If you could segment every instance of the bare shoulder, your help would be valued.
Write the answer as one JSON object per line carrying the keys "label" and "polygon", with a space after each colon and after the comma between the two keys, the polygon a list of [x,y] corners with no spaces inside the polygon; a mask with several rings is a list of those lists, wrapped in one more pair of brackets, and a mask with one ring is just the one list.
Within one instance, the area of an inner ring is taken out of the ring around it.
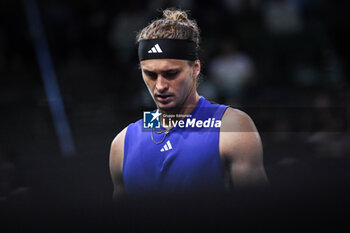
{"label": "bare shoulder", "polygon": [[117,134],[117,135],[113,140],[111,144],[111,149],[115,150],[119,148],[120,145],[124,146],[123,145],[124,141],[126,132],[128,127],[125,127],[121,132]]}
{"label": "bare shoulder", "polygon": [[[262,154],[262,146],[260,137],[255,125],[253,121],[249,115],[244,112],[237,109],[232,108],[228,108],[225,112],[222,118],[222,122],[220,130],[220,155],[226,159],[237,159],[244,155],[259,156],[258,155]],[[245,159],[249,159],[247,156]]]}
{"label": "bare shoulder", "polygon": [[249,115],[244,112],[240,110],[229,107],[225,112],[222,118],[221,132],[222,131],[231,132],[256,132],[257,130],[252,119],[251,119]]}

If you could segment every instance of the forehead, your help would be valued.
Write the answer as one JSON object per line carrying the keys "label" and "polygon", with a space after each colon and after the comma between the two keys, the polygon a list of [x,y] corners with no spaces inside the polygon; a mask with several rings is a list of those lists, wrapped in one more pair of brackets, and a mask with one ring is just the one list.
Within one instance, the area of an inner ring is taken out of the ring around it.
{"label": "forehead", "polygon": [[162,71],[167,70],[176,69],[180,69],[185,67],[188,66],[188,62],[184,60],[172,59],[150,59],[148,60],[144,60],[140,62],[141,69],[143,69],[154,72]]}

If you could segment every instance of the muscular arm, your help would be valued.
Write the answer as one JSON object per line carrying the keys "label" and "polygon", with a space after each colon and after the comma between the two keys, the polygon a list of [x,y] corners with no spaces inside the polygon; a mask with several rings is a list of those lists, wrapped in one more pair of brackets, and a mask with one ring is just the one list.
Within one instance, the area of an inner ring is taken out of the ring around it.
{"label": "muscular arm", "polygon": [[263,152],[261,140],[256,128],[253,122],[249,116],[243,112],[229,107],[224,114],[220,131],[220,143],[219,141],[220,155],[222,160],[228,163],[229,173],[234,186],[238,188],[257,187],[268,185],[268,181],[263,164]]}
{"label": "muscular arm", "polygon": [[114,189],[113,194],[113,199],[115,200],[119,198],[124,195],[125,191],[124,188],[122,172],[123,167],[124,143],[125,135],[127,127],[124,130],[119,133],[113,141],[111,146],[110,153],[110,158],[109,163],[110,171]]}

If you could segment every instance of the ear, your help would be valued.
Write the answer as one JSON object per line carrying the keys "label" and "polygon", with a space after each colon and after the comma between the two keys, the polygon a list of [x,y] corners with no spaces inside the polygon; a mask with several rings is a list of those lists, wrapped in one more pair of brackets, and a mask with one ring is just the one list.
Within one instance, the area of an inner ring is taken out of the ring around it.
{"label": "ear", "polygon": [[194,61],[193,70],[193,78],[197,78],[200,73],[201,67],[200,60],[196,60]]}

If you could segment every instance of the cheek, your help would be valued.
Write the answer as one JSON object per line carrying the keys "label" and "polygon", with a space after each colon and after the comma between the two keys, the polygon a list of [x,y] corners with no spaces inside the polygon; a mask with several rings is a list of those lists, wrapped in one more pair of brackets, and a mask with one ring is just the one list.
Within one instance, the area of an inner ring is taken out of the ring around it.
{"label": "cheek", "polygon": [[187,92],[191,89],[192,85],[192,81],[190,77],[184,77],[180,80],[179,81],[176,86],[177,86],[177,93],[179,93],[179,96],[186,96]]}
{"label": "cheek", "polygon": [[144,82],[150,92],[151,90],[152,92],[153,88],[154,85],[152,85],[152,82],[144,78],[143,77]]}
{"label": "cheek", "polygon": [[190,75],[186,77],[185,84],[184,84],[186,88],[183,88],[187,90],[188,90],[192,88],[193,84],[193,80],[192,75],[191,77]]}

